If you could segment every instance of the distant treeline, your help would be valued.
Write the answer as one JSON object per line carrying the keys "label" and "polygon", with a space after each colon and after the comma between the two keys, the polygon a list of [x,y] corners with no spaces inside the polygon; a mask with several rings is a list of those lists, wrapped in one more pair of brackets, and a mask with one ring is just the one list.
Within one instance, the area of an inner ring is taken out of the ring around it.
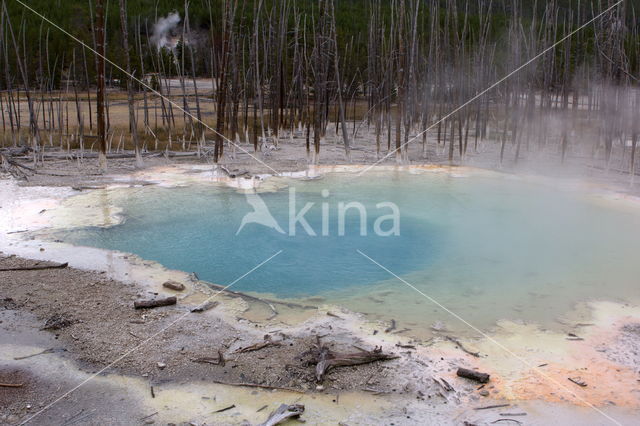
{"label": "distant treeline", "polygon": [[[218,161],[232,141],[251,143],[256,151],[267,142],[277,144],[283,134],[305,137],[307,152],[316,162],[330,122],[341,136],[347,159],[362,123],[375,140],[377,157],[386,151],[400,162],[408,160],[407,144],[415,133],[421,138],[424,159],[428,150],[427,131],[435,131],[436,147],[447,146],[449,161],[463,160],[469,147],[476,151],[480,140],[499,138],[501,163],[511,148],[516,163],[523,152],[555,145],[563,161],[574,143],[589,140],[592,156],[602,152],[608,168],[617,143],[624,163],[630,145],[632,168],[640,132],[640,91],[628,90],[640,82],[640,0],[446,0],[30,0],[28,4],[89,45],[97,47],[94,13],[102,3],[106,11],[105,37],[107,57],[150,85],[131,80],[108,62],[105,71],[107,85],[128,88],[129,128],[133,138],[142,127],[146,137],[182,141],[202,148],[214,139],[213,159]],[[76,140],[83,141],[86,127],[93,132],[92,90],[99,65],[92,53],[13,0],[2,0],[3,10],[0,28],[0,88],[4,89],[2,123],[16,145],[24,128],[23,99],[27,99],[31,145],[37,147],[43,140],[41,132],[56,133],[61,141],[77,132]],[[75,96],[75,112],[55,94],[58,89]],[[516,73],[509,74],[542,52],[547,52]],[[80,125],[76,131],[67,124],[72,115]],[[87,120],[80,94],[87,100],[89,111]],[[109,97],[104,104],[109,131]],[[578,134],[589,128],[590,140]],[[201,87],[203,77],[211,84]]]}
{"label": "distant treeline", "polygon": [[[557,23],[555,38],[559,38],[614,1],[604,0],[406,0],[406,12],[411,15],[418,2],[417,37],[427,45],[435,32],[431,25],[432,13],[439,15],[439,36],[445,39],[453,37],[455,32],[466,26],[464,43],[469,53],[477,46],[488,13],[488,42],[499,46],[495,59],[502,66],[507,66],[504,54],[510,43],[509,26],[516,10],[525,27],[534,24],[542,30],[550,18],[544,11],[552,5]],[[234,30],[238,37],[251,40],[259,0],[158,0],[127,0],[131,49],[141,48],[143,55],[132,55],[133,67],[139,75],[142,68],[148,71],[159,72],[150,41],[155,21],[175,11],[183,18],[174,32],[180,38],[184,29],[185,5],[188,5],[188,16],[197,51],[193,67],[198,77],[209,77],[216,71],[223,35],[224,7],[236,6]],[[14,0],[3,0],[24,57],[25,67],[32,81],[49,87],[60,88],[62,80],[70,79],[71,56],[81,47]],[[380,24],[388,33],[394,24],[393,12],[404,0],[339,0],[334,3],[338,48],[343,57],[344,81],[365,80],[368,61],[368,41],[372,11],[380,8]],[[261,31],[273,33],[277,30],[284,12],[288,42],[284,44],[283,59],[290,69],[294,47],[290,40],[297,23],[308,31],[305,43],[311,47],[314,39],[310,36],[321,13],[321,0],[263,0],[260,10]],[[24,0],[28,5],[91,46],[95,43],[92,31],[95,12],[95,0]],[[640,21],[640,0],[625,0],[624,5],[624,51],[630,72],[638,74],[640,63],[636,47],[640,41],[636,31]],[[106,22],[107,56],[118,64],[123,63],[122,32],[120,28],[118,0],[106,0]],[[578,41],[570,44],[573,55],[572,68],[595,61],[594,33],[598,29],[596,25],[582,31]],[[18,75],[14,49],[7,30],[6,15],[3,19],[2,44],[2,61],[8,61],[10,74],[15,80]],[[441,45],[444,60],[453,56],[453,44]],[[95,67],[92,60],[87,62],[89,83],[94,83]],[[164,73],[176,75],[180,72],[167,60]],[[122,81],[123,77],[107,65],[107,76]],[[0,88],[6,89],[6,79],[0,79]],[[455,17],[449,13],[455,8]],[[557,66],[564,67],[559,60]],[[45,61],[47,70],[43,71]]]}

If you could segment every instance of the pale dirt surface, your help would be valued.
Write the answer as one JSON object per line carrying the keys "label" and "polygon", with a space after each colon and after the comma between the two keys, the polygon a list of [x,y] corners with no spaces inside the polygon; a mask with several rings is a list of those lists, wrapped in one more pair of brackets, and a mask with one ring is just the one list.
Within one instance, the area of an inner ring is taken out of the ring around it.
{"label": "pale dirt surface", "polygon": [[[480,350],[481,358],[474,358],[443,339],[419,343],[397,335],[372,332],[380,326],[368,323],[358,314],[331,308],[341,318],[329,317],[323,309],[302,314],[286,313],[267,322],[264,305],[255,306],[237,298],[217,296],[221,304],[205,314],[189,314],[188,310],[212,294],[210,289],[182,277],[187,287],[176,306],[143,311],[133,310],[133,300],[171,294],[160,286],[166,275],[141,278],[104,267],[88,253],[82,270],[70,268],[40,271],[0,272],[0,383],[23,383],[21,388],[0,388],[0,424],[19,424],[138,345],[145,343],[113,366],[36,417],[28,424],[161,424],[189,422],[196,424],[258,424],[281,403],[304,402],[308,411],[303,417],[310,424],[485,424],[510,417],[503,415],[525,412],[529,415],[511,417],[525,424],[612,424],[608,416],[623,424],[634,424],[640,409],[638,362],[640,312],[636,309],[594,305],[583,321],[592,324],[585,328],[575,321],[566,329],[585,339],[569,342],[564,335],[517,324],[500,324],[494,337],[531,364],[524,364],[484,338],[465,343]],[[68,186],[140,185],[150,183],[144,171],[137,174],[130,159],[111,160],[108,174],[99,173],[94,160],[49,161],[22,186],[32,186],[37,198],[60,186],[56,199],[72,194]],[[353,345],[370,349],[377,345],[400,356],[397,360],[337,369],[328,375],[321,390],[317,390],[312,368],[299,355],[312,347],[318,335],[338,351],[355,352]],[[299,140],[261,158],[278,171],[298,171],[308,167],[305,159],[303,142]],[[570,177],[580,182],[593,181],[599,186],[634,196],[638,188],[628,186],[628,176],[582,168]],[[459,365],[492,373],[492,381],[485,388],[454,375]],[[269,174],[269,168],[239,154],[227,162],[227,168]],[[253,383],[297,389],[305,394],[218,385],[212,381]],[[0,269],[40,262],[8,255],[18,249],[4,246]],[[39,251],[33,240],[22,256],[60,261],[66,252]],[[238,348],[261,342],[267,333],[281,345],[245,354],[233,354]],[[195,159],[146,158],[146,167],[164,167],[194,163]],[[344,163],[342,147],[325,147],[320,163]],[[219,349],[225,354],[225,366],[192,362],[195,357],[215,357]],[[375,162],[375,152],[354,150],[353,162]],[[69,322],[58,330],[41,330],[54,315]],[[589,385],[582,389],[566,379],[579,376]],[[446,391],[432,379],[443,378],[456,390]],[[511,406],[478,411],[472,408],[505,403]],[[47,350],[55,351],[22,360],[13,359]],[[165,332],[145,341],[180,317],[179,321]],[[24,222],[37,224],[38,210]],[[396,343],[416,345],[416,350],[397,347]],[[470,163],[491,163],[481,155]],[[235,408],[219,413],[213,411],[235,404]],[[604,411],[605,416],[589,407],[590,403]],[[545,368],[545,377],[533,370]]]}

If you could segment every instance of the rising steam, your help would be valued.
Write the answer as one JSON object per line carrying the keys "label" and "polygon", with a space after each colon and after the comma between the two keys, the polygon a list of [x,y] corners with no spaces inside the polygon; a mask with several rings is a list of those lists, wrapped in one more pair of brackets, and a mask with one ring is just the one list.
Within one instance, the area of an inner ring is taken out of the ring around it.
{"label": "rising steam", "polygon": [[175,47],[175,43],[170,33],[180,23],[181,19],[179,13],[173,12],[163,18],[160,18],[153,26],[151,41],[156,47],[159,50],[165,47],[172,49]]}

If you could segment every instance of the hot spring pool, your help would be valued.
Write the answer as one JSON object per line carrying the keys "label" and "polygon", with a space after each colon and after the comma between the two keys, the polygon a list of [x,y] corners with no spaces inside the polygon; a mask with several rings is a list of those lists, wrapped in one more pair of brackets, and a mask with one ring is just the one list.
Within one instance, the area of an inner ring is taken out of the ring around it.
{"label": "hot spring pool", "polygon": [[[472,323],[486,328],[501,318],[530,320],[545,323],[569,310],[576,302],[593,299],[636,300],[640,294],[640,210],[615,208],[576,192],[563,191],[515,179],[475,176],[466,178],[434,173],[371,172],[359,178],[343,174],[326,174],[323,179],[308,181],[272,177],[271,181],[281,189],[259,193],[257,201],[234,189],[206,184],[172,188],[151,186],[103,191],[100,199],[123,208],[124,223],[109,228],[89,227],[66,231],[61,239],[72,244],[129,252],[171,268],[196,273],[201,279],[226,286],[277,252],[282,253],[232,286],[236,290],[270,294],[283,298],[324,300],[381,318],[394,318],[408,326],[424,326],[440,319],[454,326],[455,321],[413,290],[357,252],[359,250]],[[268,226],[249,221],[238,231],[247,213],[260,210],[265,205],[272,216],[257,218]],[[290,219],[301,213],[309,226],[299,221],[290,228]],[[351,208],[341,212],[340,203],[352,203]],[[394,220],[392,205],[397,207],[398,221]]]}

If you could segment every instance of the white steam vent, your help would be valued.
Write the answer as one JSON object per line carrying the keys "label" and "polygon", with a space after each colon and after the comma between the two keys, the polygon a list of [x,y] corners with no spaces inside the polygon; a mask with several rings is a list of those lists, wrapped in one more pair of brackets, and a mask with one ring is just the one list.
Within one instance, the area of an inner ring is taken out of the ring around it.
{"label": "white steam vent", "polygon": [[156,47],[159,50],[163,48],[167,48],[173,50],[177,44],[177,38],[173,37],[171,33],[181,21],[180,13],[174,12],[164,17],[159,19],[153,26],[151,41]]}

